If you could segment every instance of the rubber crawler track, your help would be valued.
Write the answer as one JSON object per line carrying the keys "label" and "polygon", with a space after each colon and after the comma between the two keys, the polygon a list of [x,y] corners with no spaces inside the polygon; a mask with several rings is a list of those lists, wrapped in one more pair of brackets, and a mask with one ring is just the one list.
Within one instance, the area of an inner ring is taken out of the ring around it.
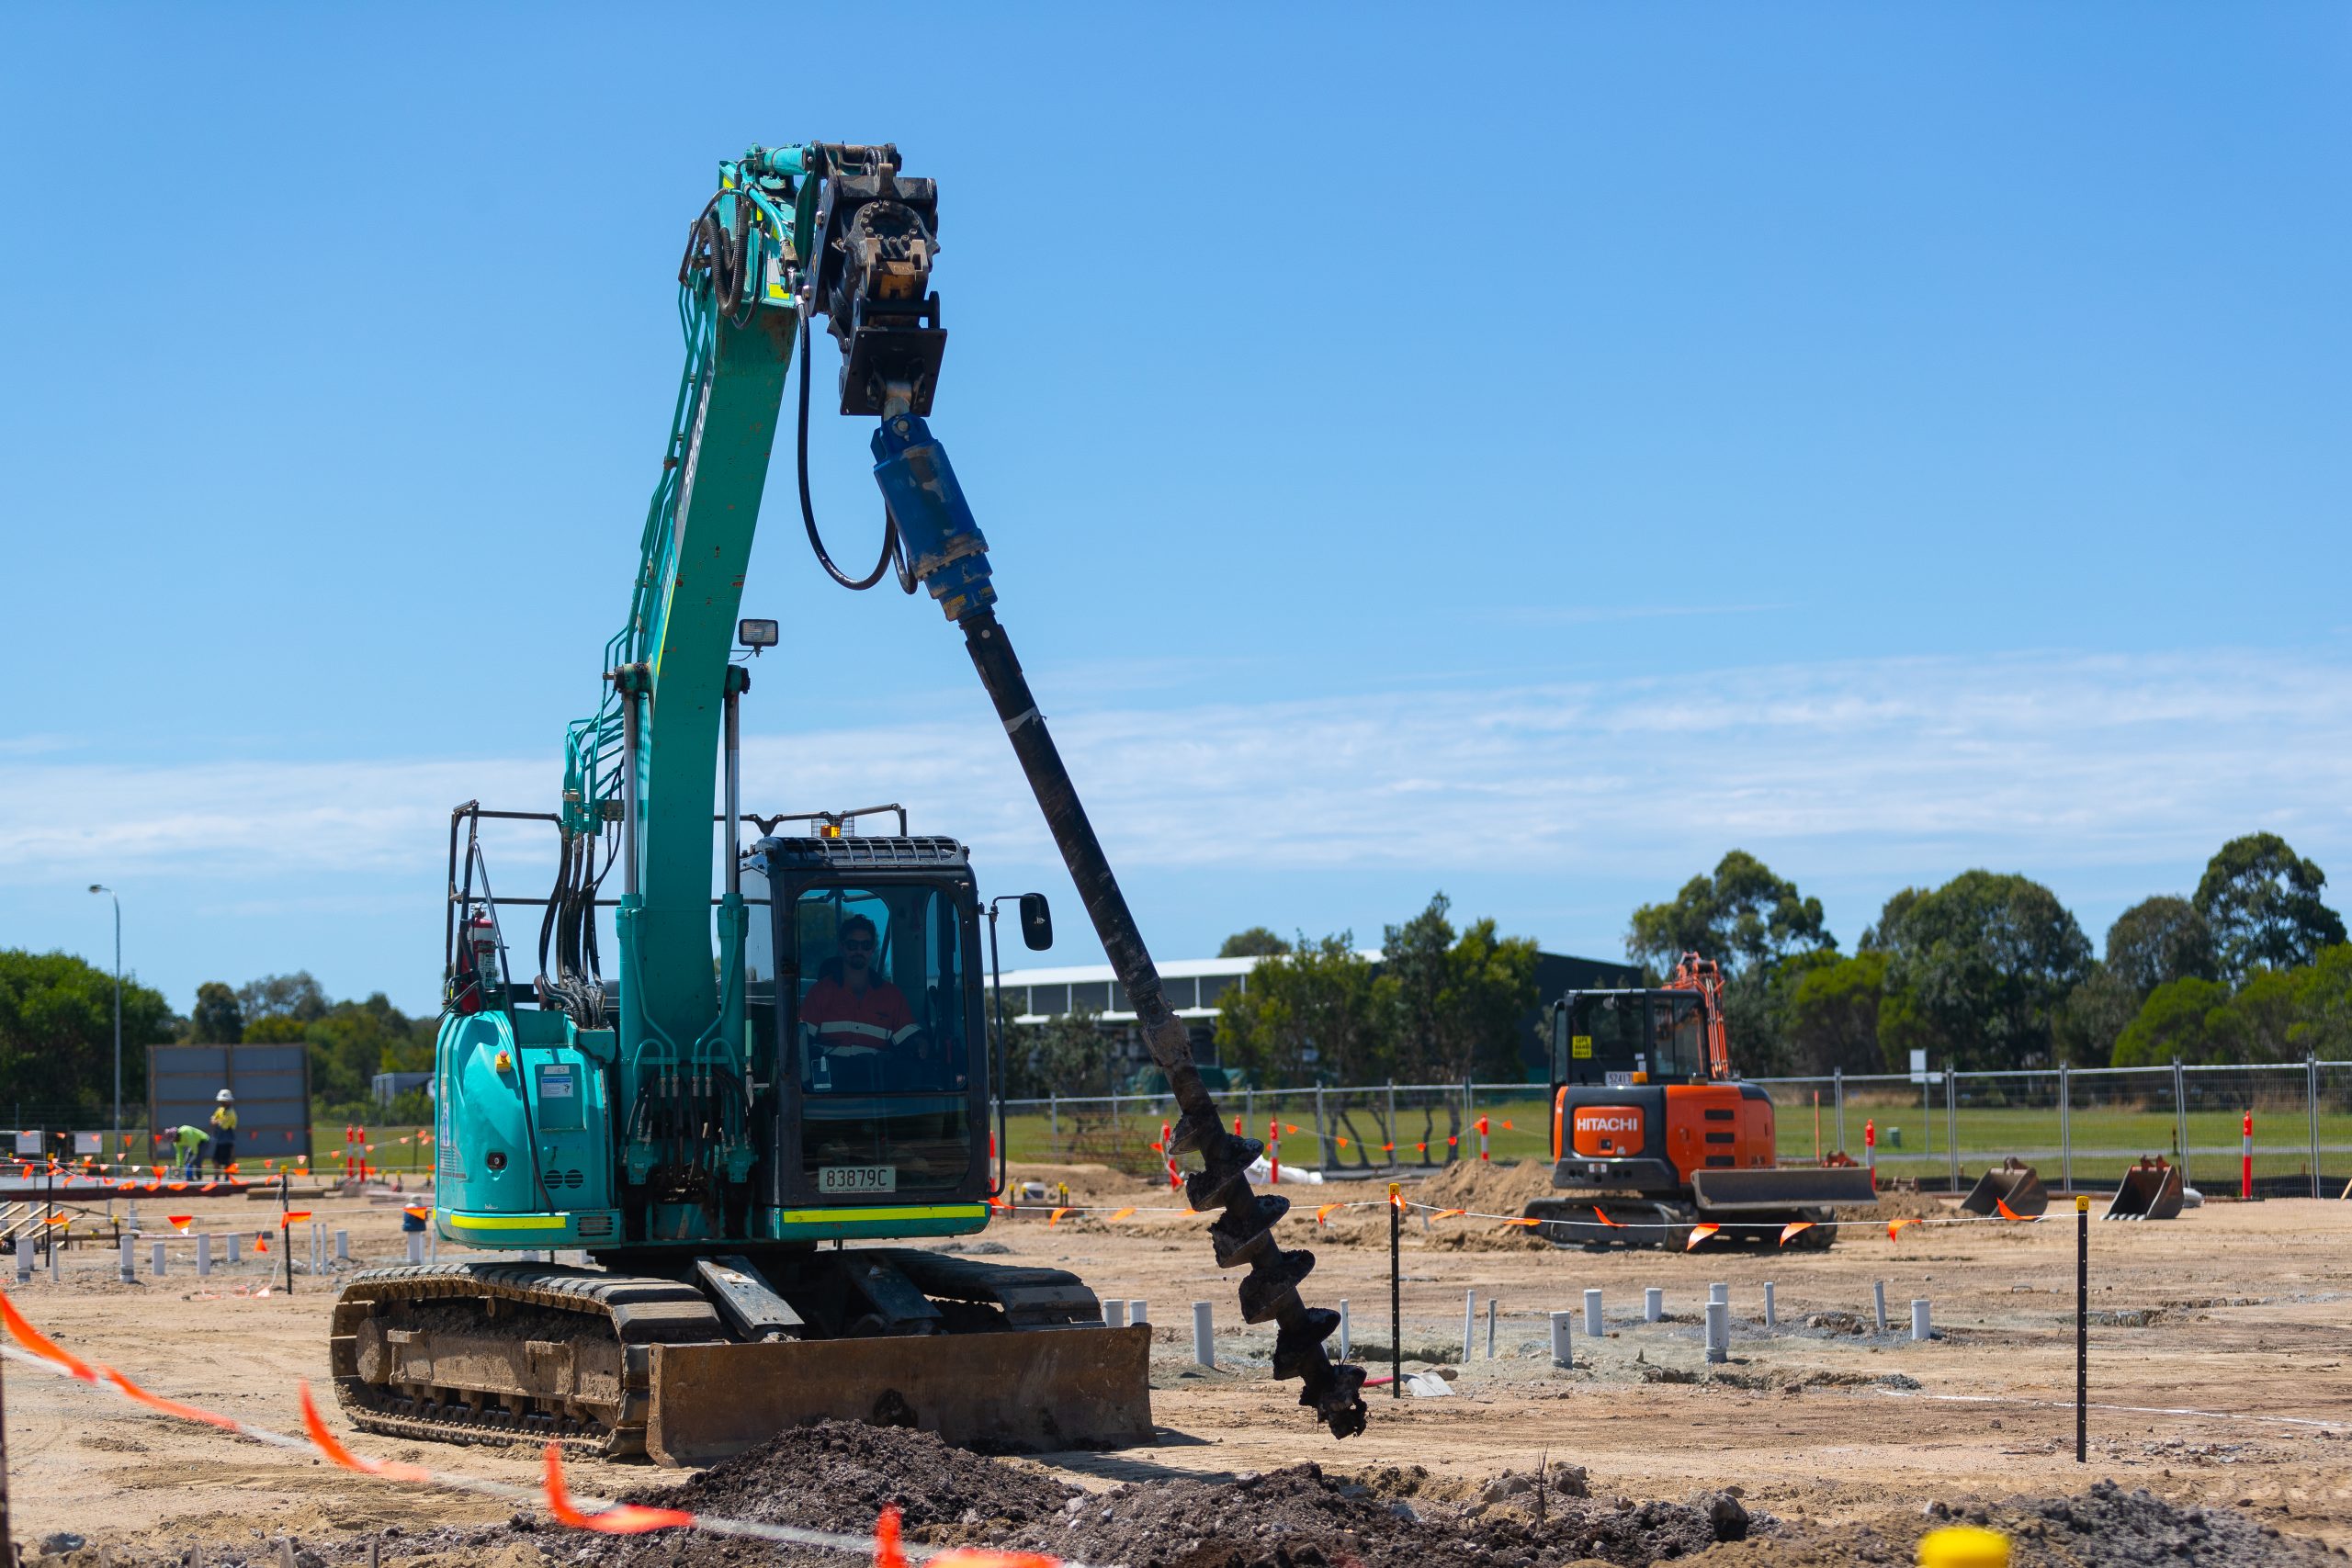
{"label": "rubber crawler track", "polygon": [[[643,1456],[649,1404],[650,1346],[656,1343],[709,1340],[727,1337],[709,1303],[695,1287],[676,1281],[547,1265],[473,1262],[401,1266],[362,1272],[351,1278],[338,1296],[332,1321],[331,1359],[338,1401],[355,1425],[365,1430],[408,1438],[502,1444],[557,1440],[574,1451],[623,1459]],[[456,1401],[424,1405],[394,1385],[369,1383],[359,1375],[357,1334],[363,1322],[394,1305],[487,1299],[579,1315],[580,1337],[598,1333],[621,1346],[622,1397],[609,1418],[582,1417],[553,1403],[516,1394],[526,1407],[519,1413],[496,1401],[478,1407]]]}

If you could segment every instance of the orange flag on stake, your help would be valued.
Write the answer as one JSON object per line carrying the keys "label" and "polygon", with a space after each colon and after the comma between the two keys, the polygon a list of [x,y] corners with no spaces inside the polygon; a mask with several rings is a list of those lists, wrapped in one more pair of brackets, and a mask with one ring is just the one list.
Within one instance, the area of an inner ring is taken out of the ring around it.
{"label": "orange flag on stake", "polygon": [[1689,1238],[1686,1243],[1686,1251],[1692,1249],[1716,1233],[1720,1227],[1714,1224],[1702,1224],[1692,1226]]}
{"label": "orange flag on stake", "polygon": [[570,1498],[562,1472],[560,1443],[548,1442],[545,1449],[545,1499],[551,1516],[566,1526],[605,1534],[639,1534],[661,1529],[691,1527],[695,1521],[693,1513],[618,1503],[594,1515],[581,1513]]}
{"label": "orange flag on stake", "polygon": [[1781,1235],[1779,1245],[1785,1247],[1792,1238],[1804,1231],[1813,1228],[1815,1222],[1798,1221],[1785,1224]]}

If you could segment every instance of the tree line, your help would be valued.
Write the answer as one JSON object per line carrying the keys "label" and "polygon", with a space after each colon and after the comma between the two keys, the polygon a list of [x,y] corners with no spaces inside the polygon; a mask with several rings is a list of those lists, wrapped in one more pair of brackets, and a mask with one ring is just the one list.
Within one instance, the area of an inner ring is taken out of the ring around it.
{"label": "tree line", "polygon": [[[198,987],[188,1013],[177,1014],[162,993],[126,975],[122,987],[123,1093],[126,1115],[143,1114],[146,1100],[146,1046],[156,1043],[305,1043],[309,1050],[314,1103],[328,1116],[368,1116],[371,1080],[378,1072],[431,1070],[437,1018],[411,1018],[379,992],[362,999],[331,1000],[310,973],[262,976],[239,987],[210,981]],[[113,973],[71,954],[0,949],[0,1100],[95,1126],[106,1122],[113,1105],[114,991]]]}
{"label": "tree line", "polygon": [[2352,954],[2342,919],[2322,900],[2325,874],[2274,833],[2233,838],[2212,855],[2193,893],[2147,897],[2116,918],[2098,952],[2051,889],[2023,875],[1971,869],[1938,887],[1905,887],[1893,895],[1848,955],[1826,929],[1821,906],[1753,856],[1736,849],[1668,900],[1634,910],[1626,940],[1627,954],[1661,975],[1687,950],[1715,957],[1727,976],[1724,1009],[1739,1070],[1758,1076],[1906,1071],[1914,1049],[1961,1070],[2281,1061],[2352,1055]]}

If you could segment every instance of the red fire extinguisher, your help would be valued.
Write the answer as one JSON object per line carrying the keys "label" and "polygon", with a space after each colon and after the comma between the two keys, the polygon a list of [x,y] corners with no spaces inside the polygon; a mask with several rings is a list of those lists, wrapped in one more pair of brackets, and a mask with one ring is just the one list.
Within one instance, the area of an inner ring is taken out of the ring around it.
{"label": "red fire extinguisher", "polygon": [[455,981],[457,988],[452,1000],[453,1010],[464,1016],[480,1011],[487,1005],[486,992],[497,986],[499,974],[499,935],[488,906],[478,906],[461,930],[461,946]]}

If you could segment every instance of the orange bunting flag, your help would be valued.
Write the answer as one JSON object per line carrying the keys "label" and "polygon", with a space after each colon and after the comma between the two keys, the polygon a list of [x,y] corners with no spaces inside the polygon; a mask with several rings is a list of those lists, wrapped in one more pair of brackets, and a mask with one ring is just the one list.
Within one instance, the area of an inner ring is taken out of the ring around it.
{"label": "orange bunting flag", "polygon": [[280,1216],[282,1228],[295,1221],[304,1221],[311,1218],[311,1211],[288,1211],[282,1212]]}
{"label": "orange bunting flag", "polygon": [[1348,1145],[1349,1141],[1345,1136],[1340,1136],[1336,1139],[1337,1145],[1343,1148]]}
{"label": "orange bunting flag", "polygon": [[1148,1145],[1150,1151],[1156,1153],[1164,1153],[1165,1151],[1161,1143],[1154,1142]]}
{"label": "orange bunting flag", "polygon": [[191,1224],[193,1215],[165,1215],[166,1222],[178,1233],[186,1235]]}
{"label": "orange bunting flag", "polygon": [[1608,1228],[1623,1228],[1619,1223],[1611,1219],[1598,1205],[1593,1205],[1593,1212],[1600,1224]]}
{"label": "orange bunting flag", "polygon": [[545,1449],[545,1500],[549,1512],[560,1524],[598,1533],[614,1534],[639,1534],[662,1529],[691,1527],[695,1521],[693,1513],[619,1503],[592,1515],[581,1513],[571,1500],[562,1474],[560,1443],[548,1442]]}
{"label": "orange bunting flag", "polygon": [[1718,1232],[1720,1225],[1713,1224],[1702,1224],[1692,1226],[1689,1238],[1686,1243],[1686,1251],[1693,1248]]}
{"label": "orange bunting flag", "polygon": [[256,1252],[266,1254],[270,1250],[266,1239],[266,1233],[257,1233],[254,1245]]}
{"label": "orange bunting flag", "polygon": [[1814,1227],[1815,1222],[1799,1221],[1787,1224],[1781,1231],[1779,1245],[1785,1247],[1791,1239],[1804,1231]]}
{"label": "orange bunting flag", "polygon": [[1453,1147],[1457,1145],[1459,1141],[1458,1136],[1449,1136],[1446,1141],[1448,1146]]}
{"label": "orange bunting flag", "polygon": [[365,1460],[351,1452],[322,1422],[306,1379],[299,1383],[300,1408],[303,1428],[312,1442],[330,1461],[342,1468],[399,1481],[427,1483],[433,1479],[430,1472],[419,1467],[399,1462]]}
{"label": "orange bunting flag", "polygon": [[51,1225],[70,1225],[70,1216],[56,1213],[52,1213],[46,1216],[45,1224]]}
{"label": "orange bunting flag", "polygon": [[1327,1224],[1330,1213],[1344,1206],[1341,1202],[1325,1203],[1317,1207],[1315,1216],[1316,1223],[1319,1225]]}
{"label": "orange bunting flag", "polygon": [[1396,1146],[1394,1142],[1384,1144],[1381,1147],[1383,1152],[1393,1152]]}
{"label": "orange bunting flag", "polygon": [[0,1293],[0,1323],[4,1323],[7,1332],[26,1351],[57,1364],[79,1380],[95,1383],[99,1380],[92,1368],[46,1337],[23,1316],[5,1293]]}
{"label": "orange bunting flag", "polygon": [[1300,1130],[1297,1125],[1284,1123],[1284,1131],[1287,1135],[1296,1135]]}
{"label": "orange bunting flag", "polygon": [[1466,1214],[1466,1209],[1457,1208],[1437,1210],[1431,1216],[1432,1220],[1441,1220],[1452,1217],[1457,1217]]}
{"label": "orange bunting flag", "polygon": [[1896,1241],[1899,1233],[1904,1227],[1922,1224],[1922,1221],[1917,1218],[1899,1218],[1889,1223],[1887,1232],[1890,1243]]}
{"label": "orange bunting flag", "polygon": [[1415,1146],[1417,1151],[1425,1155],[1427,1150],[1428,1145],[1426,1142],[1416,1143]]}
{"label": "orange bunting flag", "polygon": [[1544,1223],[1541,1219],[1531,1217],[1516,1217],[1504,1219],[1500,1223],[1509,1225],[1530,1227],[1538,1226]]}
{"label": "orange bunting flag", "polygon": [[1057,1224],[1061,1217],[1071,1211],[1067,1207],[1057,1207],[1053,1209],[1049,1214],[1048,1221],[1049,1227]]}
{"label": "orange bunting flag", "polygon": [[1513,1126],[1512,1121],[1509,1119],[1505,1119],[1500,1124],[1504,1130],[1512,1130]]}
{"label": "orange bunting flag", "polygon": [[1011,1203],[999,1196],[992,1195],[988,1198],[987,1201],[989,1207],[1001,1210],[1011,1211],[1012,1207]]}
{"label": "orange bunting flag", "polygon": [[1996,1199],[1996,1211],[1999,1217],[2004,1220],[2029,1224],[2033,1217],[2020,1215],[2013,1211],[2005,1201]]}
{"label": "orange bunting flag", "polygon": [[1114,1223],[1133,1216],[1137,1212],[1134,1206],[1120,1208],[1109,1216],[1110,1222]]}

